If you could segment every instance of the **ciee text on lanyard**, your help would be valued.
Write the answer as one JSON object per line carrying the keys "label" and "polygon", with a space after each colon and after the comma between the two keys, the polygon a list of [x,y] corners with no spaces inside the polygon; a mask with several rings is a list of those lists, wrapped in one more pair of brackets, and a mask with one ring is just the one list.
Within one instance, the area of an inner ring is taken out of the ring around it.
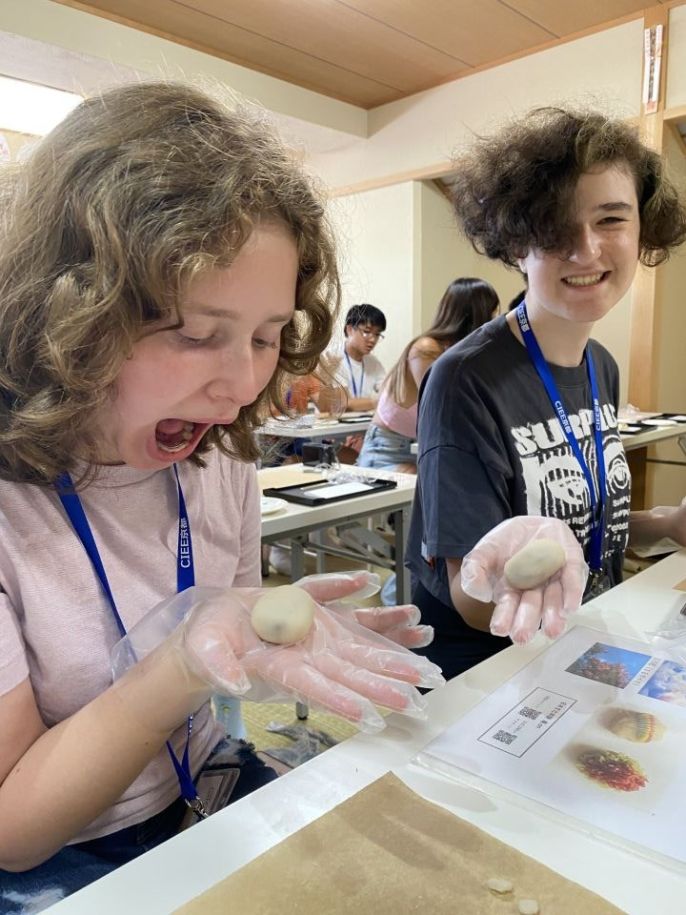
{"label": "ciee text on lanyard", "polygon": [[[55,483],[55,488],[66,513],[95,570],[111,609],[121,636],[126,636],[127,631],[116,605],[98,549],[81,501],[68,473],[62,473]],[[178,495],[179,512],[177,554],[177,591],[181,592],[193,586],[195,581],[190,525],[177,467],[173,465]],[[169,741],[166,745],[179,782],[182,798],[199,819],[207,817],[207,811],[197,792],[190,768],[189,748],[193,725],[193,715],[187,719],[186,742],[182,759],[178,759]]]}
{"label": "ciee text on lanyard", "polygon": [[530,359],[545,388],[551,403],[557,415],[571,449],[582,470],[588,487],[591,509],[591,529],[588,558],[593,584],[601,578],[603,571],[602,555],[604,534],[606,495],[606,473],[602,433],[600,402],[594,363],[590,346],[585,346],[585,359],[591,392],[594,421],[594,440],[598,472],[597,491],[596,482],[578,443],[551,371],[530,325],[525,300],[516,309],[516,316],[526,349]]}

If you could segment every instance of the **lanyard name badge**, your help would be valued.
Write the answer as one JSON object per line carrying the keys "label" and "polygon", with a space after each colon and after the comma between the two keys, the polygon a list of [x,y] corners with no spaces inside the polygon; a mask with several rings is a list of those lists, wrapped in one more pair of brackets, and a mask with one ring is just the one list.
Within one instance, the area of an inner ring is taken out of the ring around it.
{"label": "lanyard name badge", "polygon": [[602,556],[604,533],[606,497],[606,471],[602,435],[600,401],[594,363],[590,347],[585,347],[585,357],[593,404],[595,450],[598,467],[598,488],[574,433],[554,379],[529,322],[525,300],[516,309],[516,316],[529,357],[546,390],[573,453],[582,470],[588,486],[591,509],[591,528],[588,557],[591,572],[590,585],[590,594],[600,593],[608,587],[604,581]]}
{"label": "lanyard name badge", "polygon": [[[62,473],[55,483],[56,490],[66,513],[94,568],[108,601],[121,636],[125,638],[127,631],[116,605],[95,540],[80,499],[68,473]],[[177,485],[179,513],[177,555],[177,591],[181,592],[193,586],[195,581],[190,525],[177,467],[174,463],[173,468]],[[190,809],[200,819],[207,817],[206,808],[199,796],[190,769],[189,749],[194,717],[190,715],[187,722],[186,742],[182,758],[178,759],[169,741],[166,745],[179,782],[182,797]]]}
{"label": "lanyard name badge", "polygon": [[361,373],[359,383],[359,388],[356,382],[354,374],[351,360],[346,350],[344,353],[348,366],[354,398],[363,396],[362,395],[364,384],[364,374],[365,376],[364,362],[362,361]]}

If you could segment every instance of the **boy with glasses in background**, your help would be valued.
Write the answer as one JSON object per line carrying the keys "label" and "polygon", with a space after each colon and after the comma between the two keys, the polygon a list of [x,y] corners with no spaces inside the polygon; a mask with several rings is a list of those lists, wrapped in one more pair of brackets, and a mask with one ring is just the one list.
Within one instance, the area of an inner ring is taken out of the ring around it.
{"label": "boy with glasses in background", "polygon": [[[372,353],[386,328],[386,318],[381,310],[370,304],[353,305],[346,315],[344,332],[345,336],[342,351],[329,352],[327,367],[339,385],[346,389],[348,399],[346,409],[350,411],[374,411],[386,372],[382,364]],[[327,409],[321,405],[319,409]]]}

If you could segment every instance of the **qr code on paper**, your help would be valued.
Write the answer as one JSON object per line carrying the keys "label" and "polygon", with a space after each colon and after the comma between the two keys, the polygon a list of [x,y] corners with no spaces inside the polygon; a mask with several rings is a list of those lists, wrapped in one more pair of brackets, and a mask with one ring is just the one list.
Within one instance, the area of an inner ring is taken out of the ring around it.
{"label": "qr code on paper", "polygon": [[526,706],[519,709],[519,713],[521,716],[534,721],[538,719],[542,713],[538,710]]}
{"label": "qr code on paper", "polygon": [[500,730],[493,734],[493,739],[498,742],[509,746],[516,739],[516,735],[510,733],[506,731]]}

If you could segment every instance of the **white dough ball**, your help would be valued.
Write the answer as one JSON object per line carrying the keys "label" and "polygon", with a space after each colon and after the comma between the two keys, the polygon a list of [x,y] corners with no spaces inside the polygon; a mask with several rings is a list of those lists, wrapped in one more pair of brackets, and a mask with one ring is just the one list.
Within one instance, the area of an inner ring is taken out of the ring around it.
{"label": "white dough ball", "polygon": [[309,594],[301,588],[293,585],[285,585],[270,589],[256,601],[251,614],[251,623],[258,636],[265,641],[277,644],[292,644],[305,638],[309,632],[313,622],[316,604]]}
{"label": "white dough ball", "polygon": [[532,541],[516,553],[505,563],[504,574],[511,586],[520,590],[527,590],[535,588],[542,584],[558,571],[566,563],[566,555],[562,546],[556,541],[546,538]]}

